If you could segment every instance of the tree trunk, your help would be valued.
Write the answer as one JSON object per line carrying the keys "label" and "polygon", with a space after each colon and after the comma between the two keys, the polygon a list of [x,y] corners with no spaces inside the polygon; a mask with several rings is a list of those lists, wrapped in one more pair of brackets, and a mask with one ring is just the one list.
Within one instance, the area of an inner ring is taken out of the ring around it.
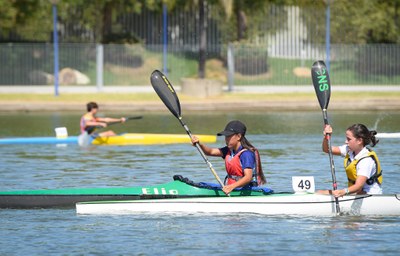
{"label": "tree trunk", "polygon": [[198,77],[204,80],[205,76],[205,68],[206,58],[207,38],[207,27],[205,13],[205,5],[204,0],[199,0],[199,27],[200,33],[199,52],[199,56]]}
{"label": "tree trunk", "polygon": [[110,40],[110,35],[112,32],[112,15],[113,7],[111,2],[107,2],[104,6],[103,11],[103,19],[102,24],[103,22],[102,33],[102,37],[101,39],[103,43],[108,43]]}
{"label": "tree trunk", "polygon": [[242,6],[241,1],[238,1],[235,9],[237,25],[237,40],[239,41],[245,38],[245,34],[247,29],[247,19],[245,14],[241,7]]}
{"label": "tree trunk", "polygon": [[399,12],[399,6],[400,8],[399,2],[396,1],[394,5],[394,20],[395,26],[397,31],[398,30],[400,26],[399,17],[398,10]]}

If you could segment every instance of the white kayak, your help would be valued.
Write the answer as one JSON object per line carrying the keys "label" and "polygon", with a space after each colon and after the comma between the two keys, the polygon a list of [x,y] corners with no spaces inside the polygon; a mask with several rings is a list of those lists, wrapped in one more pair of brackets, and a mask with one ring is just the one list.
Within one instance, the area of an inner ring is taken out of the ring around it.
{"label": "white kayak", "polygon": [[381,138],[400,138],[400,133],[378,133],[376,136],[376,137]]}
{"label": "white kayak", "polygon": [[[312,193],[274,193],[269,195],[259,196],[217,197],[207,197],[154,199],[123,201],[111,201],[81,202],[76,204],[76,210],[78,214],[125,214],[148,213],[185,213],[189,214],[198,213],[250,213],[270,215],[297,215],[320,216],[332,216],[336,215],[335,204],[335,199],[329,195],[323,195]],[[394,194],[392,195],[351,195],[343,197],[339,199],[340,213],[346,215],[381,215],[385,216],[389,215],[400,216],[400,194]]]}

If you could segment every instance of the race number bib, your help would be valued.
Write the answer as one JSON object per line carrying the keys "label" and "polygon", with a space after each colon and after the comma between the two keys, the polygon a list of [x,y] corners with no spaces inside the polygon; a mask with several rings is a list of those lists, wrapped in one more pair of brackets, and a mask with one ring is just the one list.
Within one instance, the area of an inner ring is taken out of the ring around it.
{"label": "race number bib", "polygon": [[312,176],[293,176],[292,179],[292,185],[294,192],[298,193],[299,192],[305,192],[314,193],[315,191],[315,186],[314,177]]}

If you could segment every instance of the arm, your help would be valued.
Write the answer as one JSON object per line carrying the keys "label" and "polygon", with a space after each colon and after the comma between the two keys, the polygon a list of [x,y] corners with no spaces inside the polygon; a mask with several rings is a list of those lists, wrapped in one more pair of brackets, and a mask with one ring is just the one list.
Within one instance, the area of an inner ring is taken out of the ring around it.
{"label": "arm", "polygon": [[[332,134],[332,127],[330,125],[326,125],[323,132],[324,136],[322,143],[322,148],[323,152],[328,153],[329,150],[327,136],[326,138],[326,134]],[[335,146],[333,146],[331,147],[332,151],[332,154],[335,155],[341,155],[341,153],[339,147]]]}
{"label": "arm", "polygon": [[108,123],[115,122],[121,122],[121,123],[125,122],[126,119],[124,117],[118,118],[111,118],[105,117],[107,118],[96,118],[97,121],[102,122]]}
{"label": "arm", "polygon": [[347,194],[357,193],[357,194],[361,192],[363,187],[366,182],[368,178],[365,176],[358,176],[356,180],[355,184],[347,188],[347,190],[346,192],[346,188],[341,190],[336,190],[331,193],[336,197],[341,197]]}
{"label": "arm", "polygon": [[252,169],[248,168],[246,169],[244,169],[244,177],[239,180],[238,181],[234,183],[223,187],[223,191],[227,194],[228,194],[234,189],[240,187],[242,187],[250,183],[251,182],[253,173],[252,174]]}
{"label": "arm", "polygon": [[91,121],[85,121],[85,127],[89,127],[98,126],[107,127],[107,123],[99,121],[93,121],[89,120]]}
{"label": "arm", "polygon": [[217,148],[213,148],[209,147],[204,144],[200,143],[199,139],[198,137],[193,135],[191,139],[192,141],[192,145],[195,145],[197,142],[206,155],[211,156],[217,156],[222,157],[222,152]]}
{"label": "arm", "polygon": [[367,157],[369,158],[364,158],[360,160],[357,166],[357,178],[354,185],[349,186],[346,191],[346,189],[340,190],[335,191],[335,196],[342,196],[346,194],[347,191],[348,194],[354,193],[358,193],[357,194],[363,193],[363,188],[369,178],[373,175],[376,170],[376,165],[372,158]]}

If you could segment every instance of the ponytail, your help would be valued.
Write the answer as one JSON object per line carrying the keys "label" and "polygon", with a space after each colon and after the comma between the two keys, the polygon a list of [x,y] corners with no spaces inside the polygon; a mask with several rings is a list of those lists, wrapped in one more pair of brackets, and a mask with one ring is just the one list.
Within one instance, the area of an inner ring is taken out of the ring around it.
{"label": "ponytail", "polygon": [[242,133],[241,137],[240,142],[243,148],[247,149],[255,153],[256,168],[257,182],[261,183],[259,184],[258,185],[266,184],[266,179],[262,169],[262,166],[260,156],[258,151],[246,138]]}

